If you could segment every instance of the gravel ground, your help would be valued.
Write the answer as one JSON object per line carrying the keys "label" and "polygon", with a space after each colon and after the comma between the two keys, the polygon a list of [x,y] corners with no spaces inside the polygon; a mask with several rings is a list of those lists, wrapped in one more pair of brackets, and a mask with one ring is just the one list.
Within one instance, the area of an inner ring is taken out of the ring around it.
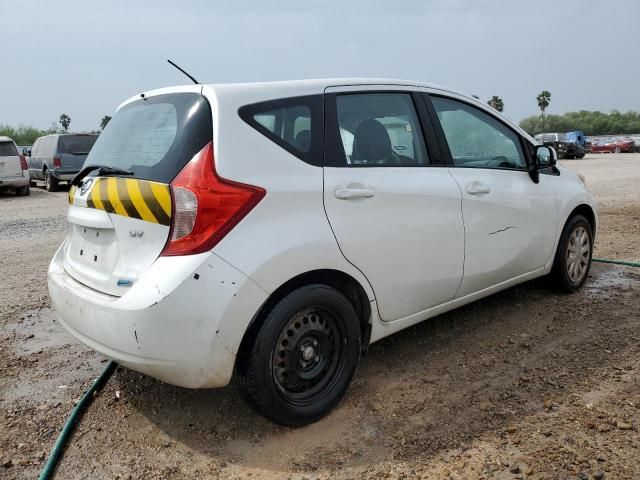
{"label": "gravel ground", "polygon": [[[57,471],[57,478],[156,478],[367,479],[371,478],[536,479],[637,479],[640,469],[640,269],[596,264],[583,291],[569,296],[552,293],[542,279],[513,288],[404,331],[371,346],[345,401],[325,419],[308,427],[293,430],[272,425],[248,410],[233,388],[197,391],[175,388],[120,367],[86,412]],[[66,233],[66,193],[33,189],[31,198],[0,195],[0,353],[0,478],[35,478],[73,404],[105,366],[104,360],[78,343],[61,329],[50,309],[46,288],[46,265]],[[584,160],[562,161],[568,167],[580,171],[599,200],[601,225],[596,250],[596,256],[640,261],[640,154],[588,155]]]}

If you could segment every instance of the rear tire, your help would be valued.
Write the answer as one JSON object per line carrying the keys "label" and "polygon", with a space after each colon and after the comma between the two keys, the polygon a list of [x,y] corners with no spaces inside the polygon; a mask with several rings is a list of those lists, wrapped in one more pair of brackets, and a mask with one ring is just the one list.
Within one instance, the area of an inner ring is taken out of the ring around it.
{"label": "rear tire", "polygon": [[587,219],[581,215],[576,215],[567,222],[560,239],[557,250],[551,275],[555,285],[559,290],[568,293],[573,293],[580,289],[587,279],[590,270],[593,248],[593,234],[591,226]]}
{"label": "rear tire", "polygon": [[16,189],[15,192],[16,196],[26,196],[30,195],[30,187],[27,185]]}
{"label": "rear tire", "polygon": [[236,367],[234,381],[244,399],[248,401],[259,414],[280,425],[296,427],[313,423],[329,413],[342,399],[356,371],[360,354],[360,330],[358,316],[352,304],[342,293],[326,285],[314,284],[297,289],[278,302],[269,312]]}
{"label": "rear tire", "polygon": [[53,192],[58,190],[58,180],[51,175],[48,170],[45,170],[44,175],[44,179],[45,189],[49,192]]}

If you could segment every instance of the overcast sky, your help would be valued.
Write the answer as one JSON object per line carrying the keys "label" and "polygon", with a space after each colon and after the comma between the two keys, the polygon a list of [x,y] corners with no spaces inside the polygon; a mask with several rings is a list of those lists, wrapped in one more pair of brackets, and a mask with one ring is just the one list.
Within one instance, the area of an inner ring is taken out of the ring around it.
{"label": "overcast sky", "polygon": [[0,43],[2,47],[0,75],[0,123],[28,124],[45,129],[64,112],[72,118],[71,130],[96,129],[103,115],[111,115],[121,101],[144,90],[189,82],[165,62],[170,57],[203,83],[258,81],[284,79],[367,76],[402,78],[443,85],[486,99],[495,94],[504,98],[506,114],[516,120],[537,113],[536,95],[545,88],[553,93],[549,114],[577,110],[640,110],[640,0],[503,0],[412,0],[394,1],[334,0],[178,1],[148,0],[130,1],[0,0]]}

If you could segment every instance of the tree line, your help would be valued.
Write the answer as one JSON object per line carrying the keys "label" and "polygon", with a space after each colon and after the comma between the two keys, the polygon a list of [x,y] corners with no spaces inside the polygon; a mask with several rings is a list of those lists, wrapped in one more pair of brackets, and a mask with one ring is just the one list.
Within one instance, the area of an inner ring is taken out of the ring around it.
{"label": "tree line", "polygon": [[[5,124],[0,124],[0,136],[6,136],[11,138],[19,145],[32,145],[37,138],[46,135],[60,133],[68,133],[71,123],[71,118],[68,114],[64,113],[60,115],[58,123],[53,122],[48,129],[39,129],[32,126],[28,126],[22,125],[15,127]],[[100,122],[100,130],[104,130],[112,117],[105,115]],[[88,133],[98,133],[98,131],[92,131]]]}
{"label": "tree line", "polygon": [[577,112],[569,112],[561,115],[531,116],[524,119],[520,122],[520,126],[531,135],[546,132],[558,132],[581,131],[588,135],[611,135],[640,133],[640,112],[631,111],[623,113],[615,110],[609,113],[582,110]]}

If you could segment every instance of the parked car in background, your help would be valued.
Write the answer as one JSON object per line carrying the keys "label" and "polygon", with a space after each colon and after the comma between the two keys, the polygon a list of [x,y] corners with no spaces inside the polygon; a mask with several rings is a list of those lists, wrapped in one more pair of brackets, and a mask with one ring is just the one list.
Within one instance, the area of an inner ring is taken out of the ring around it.
{"label": "parked car in background", "polygon": [[[557,151],[558,158],[563,159],[583,158],[585,154],[585,150],[584,135],[582,135],[582,141],[580,144],[575,140],[576,136],[572,135],[571,137],[564,133],[542,133],[533,137],[541,144],[553,147]],[[574,134],[579,132],[570,132]]]}
{"label": "parked car in background", "polygon": [[632,140],[616,139],[610,139],[606,140],[601,140],[597,142],[591,146],[591,151],[594,153],[612,153],[633,152],[635,148],[635,144]]}
{"label": "parked car in background", "polygon": [[30,183],[28,167],[25,157],[19,153],[18,149],[15,143],[11,138],[4,136],[0,136],[0,190],[13,189],[17,195],[30,195],[29,181]]}
{"label": "parked car in background", "polygon": [[32,145],[18,145],[17,147],[19,153],[26,157],[29,157],[31,153]]}
{"label": "parked car in background", "polygon": [[185,388],[225,387],[231,379],[258,412],[281,425],[298,426],[314,422],[334,408],[344,395],[369,344],[424,320],[522,282],[545,275],[564,292],[577,292],[588,276],[597,223],[596,206],[580,175],[556,163],[554,148],[537,144],[524,130],[482,102],[449,90],[408,81],[347,79],[224,85],[190,85],[147,92],[124,101],[88,156],[69,193],[70,233],[52,259],[48,274],[49,294],[63,325],[83,343],[128,367]]}
{"label": "parked car in background", "polygon": [[78,173],[97,138],[98,134],[54,134],[37,138],[34,143],[29,160],[29,170],[31,177],[31,185],[35,186],[35,180],[43,180],[47,191],[56,191],[60,182],[69,182]]}

